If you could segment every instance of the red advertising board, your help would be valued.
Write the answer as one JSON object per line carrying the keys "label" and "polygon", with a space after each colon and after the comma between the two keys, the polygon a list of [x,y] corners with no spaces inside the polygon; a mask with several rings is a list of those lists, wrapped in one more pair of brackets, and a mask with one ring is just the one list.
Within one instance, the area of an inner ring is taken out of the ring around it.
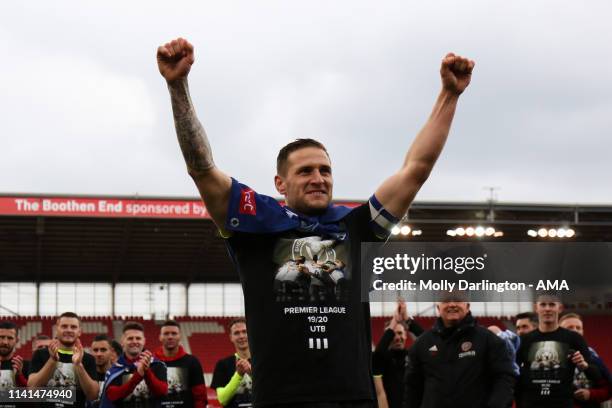
{"label": "red advertising board", "polygon": [[[181,200],[145,198],[141,199],[108,197],[53,197],[28,196],[0,196],[0,215],[37,216],[56,216],[130,218],[160,218],[207,219],[211,218],[204,204],[199,200]],[[356,207],[362,203],[342,201],[334,204],[350,207]],[[279,202],[284,205],[283,201]]]}
{"label": "red advertising board", "polygon": [[144,199],[102,198],[60,197],[27,197],[0,197],[0,215],[47,216],[109,217],[164,218],[211,218],[201,200],[166,200]]}

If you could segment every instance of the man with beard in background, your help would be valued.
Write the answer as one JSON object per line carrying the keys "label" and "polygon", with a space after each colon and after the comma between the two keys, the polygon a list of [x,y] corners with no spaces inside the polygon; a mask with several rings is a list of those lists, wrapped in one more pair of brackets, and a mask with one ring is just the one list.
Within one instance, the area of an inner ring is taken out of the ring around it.
{"label": "man with beard in background", "polygon": [[0,390],[4,390],[15,387],[25,387],[27,384],[27,367],[25,367],[23,358],[15,353],[15,346],[19,340],[17,327],[14,322],[4,321],[0,323]]}
{"label": "man with beard in background", "polygon": [[76,388],[76,401],[74,405],[66,405],[62,403],[40,403],[39,406],[52,407],[58,407],[71,406],[79,408],[85,408],[87,401],[95,400],[99,392],[99,384],[95,381],[96,373],[95,357],[85,352],[79,338],[81,333],[79,316],[71,311],[60,314],[56,324],[56,338],[50,342],[48,347],[37,350],[32,357],[31,370],[28,380],[28,387]]}
{"label": "man with beard in background", "polygon": [[203,372],[202,367],[198,359],[194,356],[186,353],[181,343],[182,336],[180,326],[178,322],[172,320],[168,320],[161,325],[159,341],[163,345],[155,351],[155,357],[166,364],[167,369],[168,394],[163,401],[163,406],[169,408],[205,408],[207,404],[207,398]]}
{"label": "man with beard in background", "polygon": [[112,341],[106,334],[99,334],[93,340],[91,346],[91,351],[96,361],[96,381],[98,381],[100,392],[97,400],[91,403],[91,408],[95,408],[99,407],[106,373],[116,361],[118,357],[115,350],[112,346]]}
{"label": "man with beard in background", "polygon": [[96,362],[96,381],[104,383],[106,372],[111,368],[112,364],[116,361],[118,357],[115,353],[115,351],[111,344],[112,340],[105,334],[101,334],[96,336],[93,340],[91,346],[91,350]]}

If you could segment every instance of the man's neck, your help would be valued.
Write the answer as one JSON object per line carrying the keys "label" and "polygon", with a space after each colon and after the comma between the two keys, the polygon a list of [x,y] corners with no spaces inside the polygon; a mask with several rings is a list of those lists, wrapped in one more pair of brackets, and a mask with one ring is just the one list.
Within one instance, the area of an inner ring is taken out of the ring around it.
{"label": "man's neck", "polygon": [[446,321],[442,319],[443,326],[448,329],[449,328],[451,328],[459,326],[463,319],[459,320],[446,320]]}
{"label": "man's neck", "polygon": [[70,344],[67,344],[60,342],[59,350],[61,351],[72,352],[74,347],[74,343]]}
{"label": "man's neck", "polygon": [[556,331],[559,327],[558,322],[553,322],[549,323],[545,322],[540,322],[540,323],[538,328],[540,332],[545,333]]}
{"label": "man's neck", "polygon": [[14,350],[6,356],[0,356],[0,361],[9,361],[13,358],[14,354]]}
{"label": "man's neck", "polygon": [[179,347],[177,347],[173,349],[166,349],[164,346],[163,349],[163,353],[165,357],[173,357],[177,355],[179,350]]}
{"label": "man's neck", "polygon": [[246,359],[250,359],[251,357],[250,353],[250,349],[242,350],[237,349],[236,352],[236,354],[238,354],[240,358]]}
{"label": "man's neck", "polygon": [[107,364],[98,366],[98,365],[96,366],[97,372],[103,374],[107,372],[110,368],[111,367],[111,363],[109,361]]}
{"label": "man's neck", "polygon": [[126,353],[125,356],[128,360],[133,361],[137,360],[140,355],[140,353],[133,355]]}

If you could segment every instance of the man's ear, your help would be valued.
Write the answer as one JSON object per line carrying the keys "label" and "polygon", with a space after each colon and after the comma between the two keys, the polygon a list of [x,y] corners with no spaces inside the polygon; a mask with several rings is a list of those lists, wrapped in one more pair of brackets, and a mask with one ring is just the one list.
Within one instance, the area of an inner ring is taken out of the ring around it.
{"label": "man's ear", "polygon": [[276,189],[281,195],[285,196],[286,192],[286,186],[284,181],[281,176],[275,174],[274,181]]}

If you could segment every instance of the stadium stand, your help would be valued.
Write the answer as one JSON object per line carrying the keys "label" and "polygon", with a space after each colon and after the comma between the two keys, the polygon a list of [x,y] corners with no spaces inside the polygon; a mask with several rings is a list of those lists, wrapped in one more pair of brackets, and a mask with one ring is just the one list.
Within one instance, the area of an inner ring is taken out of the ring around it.
{"label": "stadium stand", "polygon": [[[201,361],[205,374],[207,385],[210,383],[215,364],[220,359],[234,352],[233,347],[228,339],[227,325],[234,317],[190,317],[184,316],[175,318],[181,325],[184,335],[183,343],[187,351],[195,356]],[[135,316],[124,316],[120,318],[106,317],[82,317],[82,338],[83,345],[88,346],[97,334],[105,334],[120,339],[121,329],[125,321],[136,321],[144,325],[148,348],[153,349],[160,346],[158,338],[161,323]],[[584,317],[584,321],[587,341],[600,355],[608,365],[612,367],[612,344],[608,341],[612,335],[612,315],[589,315]],[[39,334],[52,335],[56,317],[21,316],[3,318],[15,322],[20,329],[20,341],[17,346],[20,355],[27,359],[31,358],[32,340]],[[511,325],[512,317],[477,316],[478,322],[483,326],[496,325],[503,329]],[[374,345],[379,340],[389,317],[373,317],[371,321]],[[418,316],[414,319],[426,330],[432,327],[436,317],[426,316]],[[214,390],[208,389],[210,407],[219,407]],[[413,339],[408,337],[408,345],[412,344]]]}
{"label": "stadium stand", "polygon": [[[154,282],[185,285],[200,284],[236,284],[240,280],[229,259],[225,245],[198,198],[113,197],[63,196],[0,194],[0,275],[3,284],[24,283],[37,286],[34,291],[39,298],[27,298],[30,303],[27,314],[49,314],[45,306],[59,303],[40,301],[41,285],[56,283],[85,283],[98,282],[109,286],[120,284],[150,284]],[[505,233],[499,238],[482,237],[482,241],[511,242],[543,242],[539,238],[526,236],[527,229],[570,227],[577,230],[572,242],[612,242],[612,205],[528,204],[490,202],[468,203],[415,202],[406,217],[423,232],[418,236],[392,238],[426,242],[457,240],[447,236],[447,231],[459,226],[476,225],[490,226]],[[182,325],[186,350],[200,359],[209,385],[215,361],[232,353],[234,349],[228,339],[227,326],[232,316],[193,316],[202,312],[189,309],[189,304],[207,300],[198,298],[186,302],[184,311],[167,313],[184,313],[190,316],[175,317]],[[117,291],[113,293],[104,312],[110,315],[83,317],[82,343],[88,346],[95,335],[104,334],[119,339],[124,322],[131,320],[143,323],[148,349],[159,347],[159,321],[149,320],[149,316],[157,316],[153,297],[147,299],[150,309],[145,316],[119,316],[123,313],[138,313],[114,309],[122,300]],[[568,305],[571,310],[583,315],[587,341],[612,367],[612,302],[610,296],[594,305],[583,303]],[[39,334],[53,336],[54,316],[23,316],[1,317],[13,321],[20,329],[19,353],[27,359],[31,357],[32,340]],[[477,316],[479,324],[513,328],[512,318]],[[372,317],[372,341],[377,342],[382,334],[387,317]],[[82,210],[109,202],[124,210],[110,212]],[[417,316],[417,320],[425,330],[431,328],[435,317]],[[209,401],[213,407],[219,406],[214,391],[209,389]],[[0,303],[6,313],[16,314],[3,298]],[[168,208],[188,209],[184,212],[163,212]],[[141,209],[138,213],[128,211],[129,207]],[[359,205],[359,201],[339,204]],[[45,210],[45,203],[50,204],[50,210]]]}

